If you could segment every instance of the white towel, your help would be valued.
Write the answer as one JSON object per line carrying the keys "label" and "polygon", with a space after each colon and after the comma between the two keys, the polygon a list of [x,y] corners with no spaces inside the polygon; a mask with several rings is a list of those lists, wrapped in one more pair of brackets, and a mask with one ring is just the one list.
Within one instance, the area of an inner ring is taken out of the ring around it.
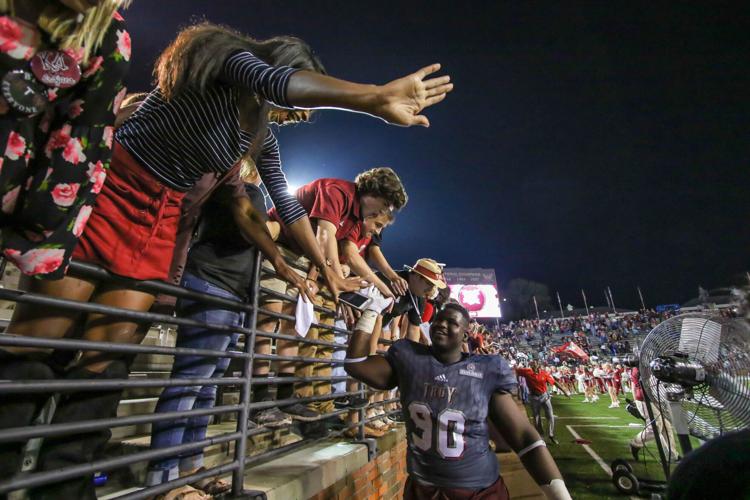
{"label": "white towel", "polygon": [[302,293],[298,297],[295,314],[295,331],[302,337],[306,337],[312,323],[315,319],[315,315],[313,303],[304,299]]}

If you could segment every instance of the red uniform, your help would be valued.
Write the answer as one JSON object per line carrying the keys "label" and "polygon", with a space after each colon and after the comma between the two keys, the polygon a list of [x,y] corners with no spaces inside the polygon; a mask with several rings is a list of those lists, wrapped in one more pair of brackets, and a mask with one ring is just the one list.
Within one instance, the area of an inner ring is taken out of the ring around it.
{"label": "red uniform", "polygon": [[619,368],[614,370],[613,377],[613,381],[615,389],[617,394],[623,393],[624,394],[622,386],[622,381],[623,369]]}
{"label": "red uniform", "polygon": [[525,378],[531,394],[536,395],[540,395],[547,392],[547,384],[554,385],[555,381],[551,375],[543,369],[536,373],[531,368],[517,368],[516,373]]}

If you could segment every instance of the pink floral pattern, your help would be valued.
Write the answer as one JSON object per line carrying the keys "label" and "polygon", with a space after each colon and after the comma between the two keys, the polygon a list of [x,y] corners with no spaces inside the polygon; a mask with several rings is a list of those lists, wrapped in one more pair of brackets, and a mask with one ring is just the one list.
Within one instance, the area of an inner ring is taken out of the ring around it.
{"label": "pink floral pattern", "polygon": [[63,264],[65,253],[65,249],[43,248],[29,250],[23,254],[19,251],[14,249],[6,249],[3,254],[16,265],[17,265],[22,272],[28,275],[50,274],[59,268]]}
{"label": "pink floral pattern", "polygon": [[92,58],[84,72],[82,74],[82,78],[88,78],[94,74],[100,69],[102,65],[104,60],[102,56],[97,56]]}
{"label": "pink floral pattern", "polygon": [[93,207],[89,205],[86,205],[81,208],[77,217],[75,220],[72,232],[76,237],[80,237],[91,214]]}
{"label": "pink floral pattern", "polygon": [[100,192],[106,178],[107,173],[101,161],[95,163],[89,163],[88,176],[92,187],[91,188],[92,193],[97,194]]}
{"label": "pink floral pattern", "polygon": [[115,114],[119,111],[122,103],[127,93],[127,89],[123,88],[115,97],[113,101],[113,106],[112,106]]}
{"label": "pink floral pattern", "polygon": [[83,139],[71,137],[63,149],[62,158],[66,161],[73,164],[81,163],[86,161],[86,156],[84,152]]}
{"label": "pink floral pattern", "polygon": [[83,99],[76,99],[69,105],[68,114],[71,118],[75,118],[79,116],[83,111]]}
{"label": "pink floral pattern", "polygon": [[131,43],[130,36],[128,32],[123,30],[116,33],[118,38],[117,43],[117,48],[119,53],[125,61],[129,61],[131,54]]}
{"label": "pink floral pattern", "polygon": [[18,133],[11,131],[8,137],[4,156],[11,160],[16,160],[24,156],[26,149],[26,139]]}
{"label": "pink floral pattern", "polygon": [[55,186],[51,191],[51,195],[55,204],[62,207],[70,207],[75,201],[80,185],[76,183],[72,184],[60,183]]}
{"label": "pink floral pattern", "polygon": [[14,59],[23,60],[29,60],[35,54],[40,42],[40,38],[39,34],[26,24],[18,22],[14,19],[8,16],[0,16],[0,51]]}
{"label": "pink floral pattern", "polygon": [[17,199],[21,189],[21,186],[17,186],[17,187],[10,191],[5,194],[2,199],[2,212],[8,214],[12,214],[15,208]]}
{"label": "pink floral pattern", "polygon": [[[64,276],[70,257],[91,215],[97,196],[105,182],[113,145],[113,126],[115,114],[127,92],[123,83],[131,55],[131,42],[122,17],[116,14],[99,50],[84,64],[81,82],[68,89],[49,89],[49,99],[70,103],[37,116],[13,120],[12,124],[0,133],[0,141],[6,145],[0,148],[0,216],[4,255],[26,274],[56,279]],[[0,16],[0,55],[0,74],[23,67],[41,47],[41,34],[36,26],[21,23],[9,16]],[[80,61],[83,53],[75,50],[72,55]]]}

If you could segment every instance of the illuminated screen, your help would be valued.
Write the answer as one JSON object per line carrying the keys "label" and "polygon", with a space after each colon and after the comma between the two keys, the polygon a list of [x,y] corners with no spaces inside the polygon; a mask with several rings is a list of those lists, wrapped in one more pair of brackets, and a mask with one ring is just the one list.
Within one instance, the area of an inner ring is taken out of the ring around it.
{"label": "illuminated screen", "polygon": [[487,285],[477,284],[461,285],[463,284],[450,284],[451,297],[457,300],[461,305],[467,309],[472,318],[500,318],[501,314],[500,305],[496,286],[491,284]]}

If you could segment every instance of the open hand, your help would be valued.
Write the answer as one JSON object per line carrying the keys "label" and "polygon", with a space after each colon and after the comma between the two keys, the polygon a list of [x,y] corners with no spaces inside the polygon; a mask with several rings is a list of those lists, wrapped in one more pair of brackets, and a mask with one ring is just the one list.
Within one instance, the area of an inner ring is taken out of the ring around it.
{"label": "open hand", "polygon": [[391,124],[406,126],[419,125],[429,128],[429,121],[426,116],[419,114],[426,108],[442,101],[453,88],[453,84],[450,81],[450,76],[446,76],[424,79],[439,70],[441,66],[440,64],[433,64],[421,69],[416,72],[388,83],[379,88],[379,102],[371,112]]}
{"label": "open hand", "polygon": [[308,282],[305,278],[294,271],[282,260],[282,261],[276,264],[275,268],[279,277],[291,284],[297,289],[305,301],[310,302],[314,299],[316,292],[308,286]]}
{"label": "open hand", "polygon": [[396,275],[391,281],[392,288],[394,293],[399,296],[404,296],[408,291],[408,283],[405,279],[398,275]]}
{"label": "open hand", "polygon": [[369,282],[357,277],[347,278],[343,278],[337,275],[330,267],[325,267],[322,276],[326,283],[326,285],[333,296],[335,302],[338,302],[338,294],[346,292],[353,292],[358,291],[362,288],[369,285]]}

